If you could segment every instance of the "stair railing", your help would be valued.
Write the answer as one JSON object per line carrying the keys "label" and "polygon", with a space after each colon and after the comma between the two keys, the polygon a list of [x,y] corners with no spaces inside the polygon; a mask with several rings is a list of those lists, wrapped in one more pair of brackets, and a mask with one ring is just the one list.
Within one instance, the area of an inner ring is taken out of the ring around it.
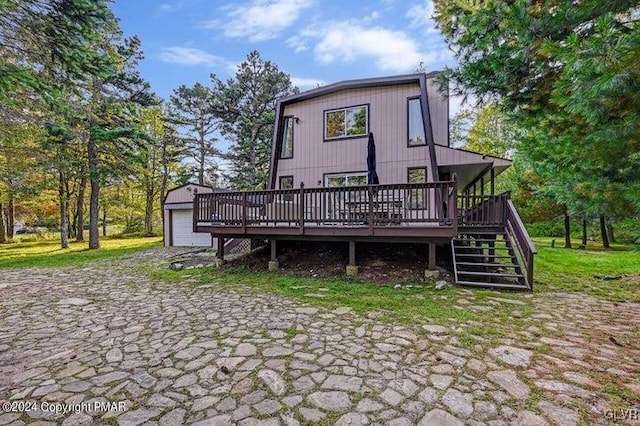
{"label": "stair railing", "polygon": [[525,274],[527,284],[530,290],[533,290],[534,257],[537,252],[533,243],[511,199],[507,199],[505,213],[505,227],[509,235],[514,240],[521,259],[524,264]]}

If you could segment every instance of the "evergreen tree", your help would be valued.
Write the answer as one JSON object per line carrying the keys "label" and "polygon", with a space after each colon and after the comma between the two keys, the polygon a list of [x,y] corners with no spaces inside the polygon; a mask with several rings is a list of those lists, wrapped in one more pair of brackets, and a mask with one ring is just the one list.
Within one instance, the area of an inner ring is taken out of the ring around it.
{"label": "evergreen tree", "polygon": [[534,168],[541,181],[539,190],[553,194],[559,204],[567,206],[569,212],[595,216],[603,214],[628,214],[632,211],[640,212],[640,79],[639,59],[640,31],[637,15],[639,10],[636,1],[623,0],[614,2],[592,1],[577,2],[565,0],[499,2],[464,0],[453,2],[440,0],[435,2],[435,18],[449,45],[455,53],[460,65],[445,72],[446,78],[456,84],[457,90],[468,91],[483,100],[497,100],[504,111],[508,111],[518,128],[525,130],[519,152]]}
{"label": "evergreen tree", "polygon": [[213,105],[213,90],[197,82],[193,87],[181,86],[176,89],[171,97],[171,103],[173,115],[171,121],[177,125],[182,132],[181,139],[189,155],[195,162],[195,171],[197,175],[197,180],[200,185],[211,184],[216,184],[218,171],[214,157],[221,155],[215,146],[217,141],[214,135],[218,131],[219,123],[219,118],[215,115]]}
{"label": "evergreen tree", "polygon": [[230,170],[227,177],[233,188],[246,190],[266,187],[273,133],[274,117],[277,99],[297,92],[297,88],[293,87],[289,75],[280,70],[275,63],[263,60],[258,51],[251,51],[243,62],[239,65],[235,76],[223,83],[215,74],[211,76],[215,100],[214,107],[217,115],[222,119],[222,133],[231,140],[231,145],[226,157],[230,163]]}

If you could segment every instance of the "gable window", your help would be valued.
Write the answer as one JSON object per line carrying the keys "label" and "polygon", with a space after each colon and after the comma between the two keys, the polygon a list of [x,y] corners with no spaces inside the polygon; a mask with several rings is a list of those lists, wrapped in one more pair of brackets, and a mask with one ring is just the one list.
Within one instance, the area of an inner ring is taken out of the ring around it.
{"label": "gable window", "polygon": [[324,114],[324,140],[330,140],[364,136],[368,135],[369,121],[369,105],[361,105],[350,107],[325,111]]}
{"label": "gable window", "polygon": [[408,146],[422,146],[426,145],[426,140],[424,130],[422,112],[420,97],[408,98]]}
{"label": "gable window", "polygon": [[280,154],[280,158],[284,159],[293,157],[293,143],[294,133],[293,129],[294,117],[289,116],[284,118],[283,129],[283,136],[281,150]]}
{"label": "gable window", "polygon": [[[417,189],[409,189],[409,200],[408,205],[409,209],[427,209],[427,198],[426,194],[427,190],[426,188],[421,188]],[[418,168],[408,168],[408,183],[427,183],[427,167],[420,167]]]}

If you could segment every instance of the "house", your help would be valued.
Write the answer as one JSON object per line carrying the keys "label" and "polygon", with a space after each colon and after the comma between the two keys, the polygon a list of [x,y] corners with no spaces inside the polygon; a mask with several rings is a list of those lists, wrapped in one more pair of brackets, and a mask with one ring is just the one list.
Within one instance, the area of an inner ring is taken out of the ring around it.
{"label": "house", "polygon": [[[277,266],[277,240],[304,239],[346,241],[349,245],[349,273],[357,273],[356,244],[363,241],[417,242],[426,244],[430,270],[435,268],[435,244],[451,245],[456,281],[461,284],[509,288],[531,288],[535,250],[508,194],[495,194],[495,177],[511,165],[511,161],[454,148],[449,145],[448,96],[440,92],[435,81],[436,73],[397,76],[344,81],[286,97],[278,101],[267,190],[218,194],[197,194],[195,231],[214,233],[219,239],[219,253],[222,257],[224,238],[266,238],[271,241],[272,265]],[[380,184],[368,184],[373,162]]]}
{"label": "house", "polygon": [[213,247],[216,243],[216,239],[210,234],[194,232],[193,225],[193,201],[194,197],[197,193],[204,194],[209,194],[215,192],[212,187],[190,183],[188,183],[172,189],[168,191],[165,197],[163,205],[163,224],[164,230],[163,235],[164,247],[174,246]]}

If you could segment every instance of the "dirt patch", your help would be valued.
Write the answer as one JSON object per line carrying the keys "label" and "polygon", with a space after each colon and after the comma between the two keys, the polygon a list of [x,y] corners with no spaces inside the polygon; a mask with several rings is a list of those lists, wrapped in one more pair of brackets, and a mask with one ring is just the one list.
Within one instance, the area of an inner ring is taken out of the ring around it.
{"label": "dirt patch", "polygon": [[[416,244],[358,243],[356,247],[356,262],[359,267],[358,277],[364,280],[385,284],[394,283],[424,282],[424,271],[427,267],[427,245]],[[281,273],[292,276],[318,278],[340,278],[345,276],[345,268],[348,262],[348,244],[344,242],[287,242],[278,242],[278,259]],[[267,247],[250,255],[229,263],[225,268],[243,268],[258,272],[264,272],[268,267],[270,252]],[[438,266],[444,276],[440,279],[447,279],[450,266],[447,247],[438,247],[438,258],[445,261]]]}

